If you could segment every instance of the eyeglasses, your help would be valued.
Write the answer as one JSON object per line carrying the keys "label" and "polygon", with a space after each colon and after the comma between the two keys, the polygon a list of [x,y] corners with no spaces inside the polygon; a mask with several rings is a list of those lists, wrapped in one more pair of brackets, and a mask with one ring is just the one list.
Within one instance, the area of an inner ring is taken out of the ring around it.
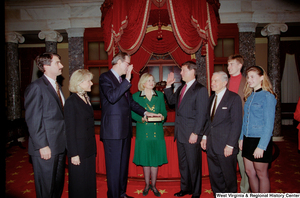
{"label": "eyeglasses", "polygon": [[129,63],[125,61],[123,61],[129,65],[132,63]]}

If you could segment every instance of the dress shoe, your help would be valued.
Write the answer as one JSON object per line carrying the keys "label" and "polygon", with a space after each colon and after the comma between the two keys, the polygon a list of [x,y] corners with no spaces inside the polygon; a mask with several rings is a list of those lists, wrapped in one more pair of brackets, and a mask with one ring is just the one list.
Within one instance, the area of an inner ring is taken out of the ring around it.
{"label": "dress shoe", "polygon": [[147,189],[145,188],[143,191],[143,196],[149,195],[148,194],[149,190],[153,190],[152,189],[151,183]]}
{"label": "dress shoe", "polygon": [[160,197],[161,196],[160,192],[156,189],[152,189],[154,188],[150,189],[152,190],[155,196]]}
{"label": "dress shoe", "polygon": [[182,191],[182,190],[179,192],[174,194],[174,196],[179,197],[186,196],[184,195],[190,194],[191,194],[191,193],[187,191]]}

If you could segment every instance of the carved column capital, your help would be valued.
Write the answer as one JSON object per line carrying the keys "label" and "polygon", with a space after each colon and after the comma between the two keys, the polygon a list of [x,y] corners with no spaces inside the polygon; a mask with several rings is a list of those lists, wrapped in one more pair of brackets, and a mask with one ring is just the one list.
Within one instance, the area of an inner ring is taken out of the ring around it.
{"label": "carved column capital", "polygon": [[239,23],[238,24],[239,32],[256,32],[256,28],[258,23],[252,22],[241,22]]}
{"label": "carved column capital", "polygon": [[5,35],[5,40],[6,42],[17,43],[22,43],[26,40],[25,39],[20,33],[14,32],[6,32]]}
{"label": "carved column capital", "polygon": [[38,36],[40,40],[41,39],[45,39],[45,41],[60,42],[64,39],[63,38],[62,36],[59,32],[52,30],[48,31],[43,31],[39,32]]}
{"label": "carved column capital", "polygon": [[261,35],[264,36],[276,35],[280,35],[280,32],[286,32],[288,30],[288,26],[285,24],[269,24],[265,26],[261,31]]}
{"label": "carved column capital", "polygon": [[68,38],[73,37],[83,37],[84,35],[85,28],[70,28],[66,29],[66,30],[68,34]]}

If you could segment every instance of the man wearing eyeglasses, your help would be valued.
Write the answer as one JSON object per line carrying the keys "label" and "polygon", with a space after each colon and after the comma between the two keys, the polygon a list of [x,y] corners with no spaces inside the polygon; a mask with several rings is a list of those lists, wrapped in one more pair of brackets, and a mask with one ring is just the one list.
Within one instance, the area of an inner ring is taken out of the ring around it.
{"label": "man wearing eyeglasses", "polygon": [[[104,145],[106,168],[108,192],[107,190],[107,197],[110,198],[129,197],[126,193],[128,174],[129,157],[131,144],[132,131],[131,110],[142,116],[159,116],[159,115],[147,112],[147,111],[132,99],[129,89],[132,85],[130,83],[131,74],[133,66],[130,62],[130,56],[125,53],[121,52],[114,56],[112,63],[112,69],[102,74],[99,79],[100,94],[101,106],[102,110],[101,123],[100,138]],[[121,78],[125,74],[125,79]]]}

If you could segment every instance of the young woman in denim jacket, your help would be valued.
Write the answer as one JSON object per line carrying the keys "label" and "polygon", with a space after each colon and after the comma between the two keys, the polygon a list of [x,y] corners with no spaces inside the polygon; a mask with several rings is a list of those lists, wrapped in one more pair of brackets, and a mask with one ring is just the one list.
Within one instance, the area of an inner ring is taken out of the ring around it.
{"label": "young woman in denim jacket", "polygon": [[272,134],[274,125],[276,101],[276,94],[272,91],[272,86],[268,77],[263,68],[259,66],[253,66],[248,68],[246,72],[247,76],[247,82],[244,89],[245,100],[242,130],[240,137],[239,147],[242,151],[242,155],[244,160],[245,169],[248,176],[251,190],[254,193],[266,193],[270,192],[270,184],[268,172],[268,165],[272,160]]}

